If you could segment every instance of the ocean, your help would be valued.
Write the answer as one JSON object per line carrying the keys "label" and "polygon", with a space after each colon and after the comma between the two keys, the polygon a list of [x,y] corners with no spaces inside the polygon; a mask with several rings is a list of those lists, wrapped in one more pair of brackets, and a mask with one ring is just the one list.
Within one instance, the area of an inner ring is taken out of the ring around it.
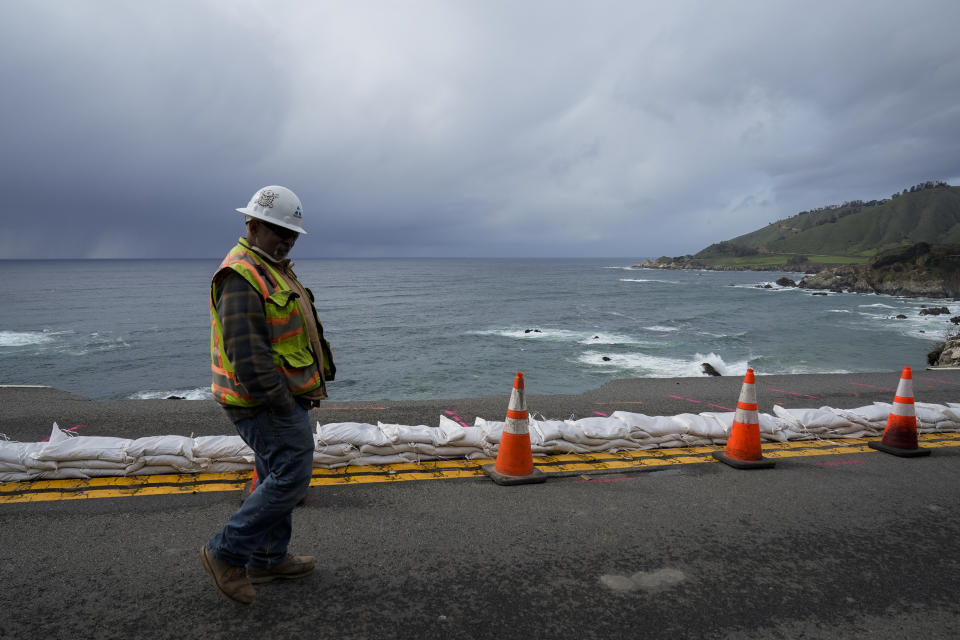
{"label": "ocean", "polygon": [[[920,316],[922,306],[947,306],[953,315],[960,313],[957,302],[855,294],[812,295],[811,291],[779,287],[772,283],[783,274],[798,281],[802,273],[666,271],[631,268],[636,258],[595,259],[326,259],[297,261],[295,271],[314,293],[339,372],[328,388],[333,401],[456,398],[509,393],[515,371],[525,372],[528,393],[579,393],[617,378],[701,376],[704,361],[725,375],[742,375],[749,366],[759,375],[900,370],[905,365],[924,367],[927,353],[953,328],[947,316]],[[48,385],[93,399],[185,397],[191,399],[209,398],[209,279],[220,260],[128,260],[12,261],[0,261],[0,384]]]}

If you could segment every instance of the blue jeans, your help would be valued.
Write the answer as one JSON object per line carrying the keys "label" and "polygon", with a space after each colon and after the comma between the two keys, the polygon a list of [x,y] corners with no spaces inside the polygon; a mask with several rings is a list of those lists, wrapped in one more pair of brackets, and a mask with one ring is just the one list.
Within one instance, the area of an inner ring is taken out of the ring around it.
{"label": "blue jeans", "polygon": [[234,423],[240,436],[254,451],[258,482],[257,487],[232,516],[222,531],[212,536],[207,543],[207,549],[218,559],[231,565],[262,569],[275,565],[285,557],[292,530],[292,510],[306,495],[312,474],[314,445],[313,433],[306,410],[298,405],[290,416],[277,416],[266,410]]}

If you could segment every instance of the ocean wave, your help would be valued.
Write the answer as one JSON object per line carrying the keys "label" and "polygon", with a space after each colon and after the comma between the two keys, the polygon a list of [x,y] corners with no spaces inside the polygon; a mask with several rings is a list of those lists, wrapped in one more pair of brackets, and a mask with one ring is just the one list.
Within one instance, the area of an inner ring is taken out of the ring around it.
{"label": "ocean wave", "polygon": [[657,356],[640,353],[618,354],[609,354],[593,351],[587,351],[578,356],[578,363],[626,372],[643,377],[698,377],[706,375],[702,368],[702,363],[708,363],[722,375],[744,375],[749,365],[747,360],[730,363],[726,363],[721,356],[714,353],[705,354],[697,353],[691,358],[686,359]]}
{"label": "ocean wave", "polygon": [[209,387],[202,387],[193,389],[183,390],[155,391],[154,390],[140,391],[130,395],[127,399],[138,399],[142,400],[157,399],[164,399],[172,397],[188,400],[205,400],[212,399],[212,393]]}
{"label": "ocean wave", "polygon": [[119,349],[130,348],[131,345],[122,337],[111,337],[102,335],[98,332],[93,332],[86,337],[80,344],[72,344],[63,349],[64,353],[73,356],[85,356],[96,353],[100,353],[112,351]]}
{"label": "ocean wave", "polygon": [[517,339],[537,340],[560,341],[568,341],[575,342],[584,339],[585,334],[581,332],[576,332],[563,329],[552,329],[546,328],[532,327],[521,329],[497,329],[481,330],[466,332],[470,335],[491,336],[496,336]]}
{"label": "ocean wave", "polygon": [[56,334],[52,332],[36,331],[0,331],[0,347],[17,347],[44,344],[54,342]]}
{"label": "ocean wave", "polygon": [[658,325],[654,325],[652,326],[644,327],[644,329],[648,331],[659,332],[675,332],[680,330],[674,327],[670,327]]}
{"label": "ocean wave", "polygon": [[471,335],[494,336],[514,339],[529,340],[543,340],[553,342],[568,342],[589,345],[651,345],[655,343],[630,336],[621,334],[592,331],[576,331],[564,329],[538,328],[518,329],[493,329],[467,332]]}
{"label": "ocean wave", "polygon": [[590,337],[577,341],[581,344],[588,345],[626,345],[651,344],[647,341],[644,341],[628,336],[616,334],[600,333],[595,333]]}
{"label": "ocean wave", "polygon": [[773,292],[778,292],[800,290],[796,287],[778,285],[776,282],[770,281],[763,281],[754,283],[731,284],[727,285],[734,288],[758,290]]}
{"label": "ocean wave", "polygon": [[654,279],[628,278],[620,278],[619,281],[624,282],[649,283],[681,284],[681,282],[672,280]]}

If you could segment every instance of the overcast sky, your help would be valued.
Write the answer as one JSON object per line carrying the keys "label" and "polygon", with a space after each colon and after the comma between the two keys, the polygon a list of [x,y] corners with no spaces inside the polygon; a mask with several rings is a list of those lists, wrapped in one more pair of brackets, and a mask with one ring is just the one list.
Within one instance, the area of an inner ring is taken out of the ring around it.
{"label": "overcast sky", "polygon": [[348,0],[333,2],[3,0],[0,4],[0,212],[0,258],[95,257],[221,257],[243,231],[238,208],[261,186],[281,183],[303,199],[305,235],[293,257],[465,256],[649,257],[686,254],[807,209],[851,199],[877,199],[930,178],[960,184],[960,4],[957,0],[703,1],[442,0],[421,2]]}

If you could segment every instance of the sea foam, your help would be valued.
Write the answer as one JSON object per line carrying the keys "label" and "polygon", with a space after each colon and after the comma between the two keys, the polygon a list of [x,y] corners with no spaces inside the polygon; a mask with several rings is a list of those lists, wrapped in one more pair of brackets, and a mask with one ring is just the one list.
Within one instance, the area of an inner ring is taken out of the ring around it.
{"label": "sea foam", "polygon": [[23,332],[15,331],[0,331],[0,347],[16,347],[43,344],[55,341],[54,334],[49,332],[35,331],[27,331]]}

